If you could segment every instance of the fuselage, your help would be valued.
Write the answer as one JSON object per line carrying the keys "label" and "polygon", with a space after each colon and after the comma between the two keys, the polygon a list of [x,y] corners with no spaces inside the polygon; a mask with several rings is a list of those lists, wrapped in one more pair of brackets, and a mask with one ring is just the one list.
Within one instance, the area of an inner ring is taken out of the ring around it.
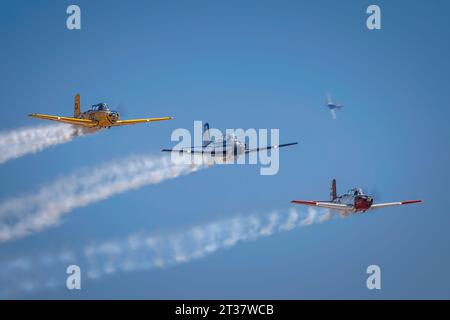
{"label": "fuselage", "polygon": [[82,119],[87,119],[98,122],[98,127],[105,128],[111,127],[116,121],[120,119],[120,116],[118,112],[110,110],[106,104],[100,103],[92,106],[90,110],[81,113],[78,117]]}
{"label": "fuselage", "polygon": [[245,153],[246,145],[242,142],[232,135],[226,135],[215,141],[206,146],[203,151],[203,154],[216,160],[223,162],[229,162],[234,160]]}
{"label": "fuselage", "polygon": [[330,202],[341,204],[349,205],[349,211],[356,212],[364,212],[372,206],[373,202],[373,197],[366,195],[359,189],[352,189],[347,193],[338,197]]}
{"label": "fuselage", "polygon": [[342,106],[331,103],[328,103],[327,106],[330,110],[333,110],[341,108]]}

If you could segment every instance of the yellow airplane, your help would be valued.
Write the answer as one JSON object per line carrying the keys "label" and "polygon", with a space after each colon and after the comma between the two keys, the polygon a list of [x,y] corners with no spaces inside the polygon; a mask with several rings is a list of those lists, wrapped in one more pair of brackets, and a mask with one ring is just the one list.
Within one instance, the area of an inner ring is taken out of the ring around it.
{"label": "yellow airplane", "polygon": [[74,117],[57,116],[41,114],[29,114],[30,117],[54,121],[95,129],[110,128],[116,126],[129,125],[141,123],[171,120],[173,117],[146,118],[138,119],[120,120],[120,116],[118,112],[110,110],[106,104],[102,103],[92,105],[90,110],[83,112],[80,111],[80,95],[76,93],[74,100]]}

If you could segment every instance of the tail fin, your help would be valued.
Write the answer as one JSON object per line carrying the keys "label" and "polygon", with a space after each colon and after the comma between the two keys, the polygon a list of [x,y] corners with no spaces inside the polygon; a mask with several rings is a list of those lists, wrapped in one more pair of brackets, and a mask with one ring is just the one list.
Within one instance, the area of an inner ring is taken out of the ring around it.
{"label": "tail fin", "polygon": [[336,179],[333,179],[331,185],[330,194],[331,200],[335,200],[337,198],[336,183]]}
{"label": "tail fin", "polygon": [[80,95],[78,94],[76,94],[74,100],[74,117],[79,117],[81,113],[80,106]]}
{"label": "tail fin", "polygon": [[203,133],[203,145],[206,146],[210,144],[211,142],[211,140],[209,130],[209,124],[207,123],[204,124]]}

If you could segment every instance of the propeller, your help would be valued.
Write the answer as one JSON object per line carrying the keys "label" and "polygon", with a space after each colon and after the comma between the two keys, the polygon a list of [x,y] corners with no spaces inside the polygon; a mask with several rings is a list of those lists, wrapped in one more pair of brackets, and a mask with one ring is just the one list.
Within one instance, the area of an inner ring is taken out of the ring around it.
{"label": "propeller", "polygon": [[379,190],[376,186],[369,187],[365,186],[361,188],[365,194],[374,198],[374,201],[378,201],[379,203],[381,194]]}
{"label": "propeller", "polygon": [[118,112],[121,118],[125,118],[128,117],[128,109],[125,104],[121,103],[120,103],[113,109]]}

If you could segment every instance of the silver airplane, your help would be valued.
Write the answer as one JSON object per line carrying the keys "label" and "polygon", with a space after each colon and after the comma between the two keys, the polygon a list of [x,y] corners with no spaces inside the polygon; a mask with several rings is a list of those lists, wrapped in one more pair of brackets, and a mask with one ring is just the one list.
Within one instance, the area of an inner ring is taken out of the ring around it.
{"label": "silver airplane", "polygon": [[338,104],[333,102],[331,98],[330,94],[327,94],[327,105],[326,105],[330,111],[331,114],[333,119],[335,119],[337,118],[336,114],[336,110],[343,108],[343,105]]}
{"label": "silver airplane", "polygon": [[209,132],[209,124],[205,122],[203,129],[203,145],[200,146],[182,149],[162,149],[162,152],[178,153],[183,154],[194,154],[205,156],[208,162],[220,162],[227,163],[235,160],[242,155],[254,152],[258,152],[263,150],[278,149],[278,148],[290,146],[298,144],[297,142],[250,149],[248,147],[245,143],[239,140],[235,135],[229,134],[220,137],[212,141]]}
{"label": "silver airplane", "polygon": [[373,204],[373,197],[368,195],[364,194],[361,188],[354,188],[350,190],[345,194],[337,197],[336,186],[336,181],[334,178],[331,185],[330,200],[326,201],[316,201],[294,200],[290,203],[312,206],[315,206],[329,209],[336,210],[343,216],[360,212],[363,213],[370,210],[392,206],[394,206],[417,203],[421,202],[421,200],[412,200],[396,202]]}

